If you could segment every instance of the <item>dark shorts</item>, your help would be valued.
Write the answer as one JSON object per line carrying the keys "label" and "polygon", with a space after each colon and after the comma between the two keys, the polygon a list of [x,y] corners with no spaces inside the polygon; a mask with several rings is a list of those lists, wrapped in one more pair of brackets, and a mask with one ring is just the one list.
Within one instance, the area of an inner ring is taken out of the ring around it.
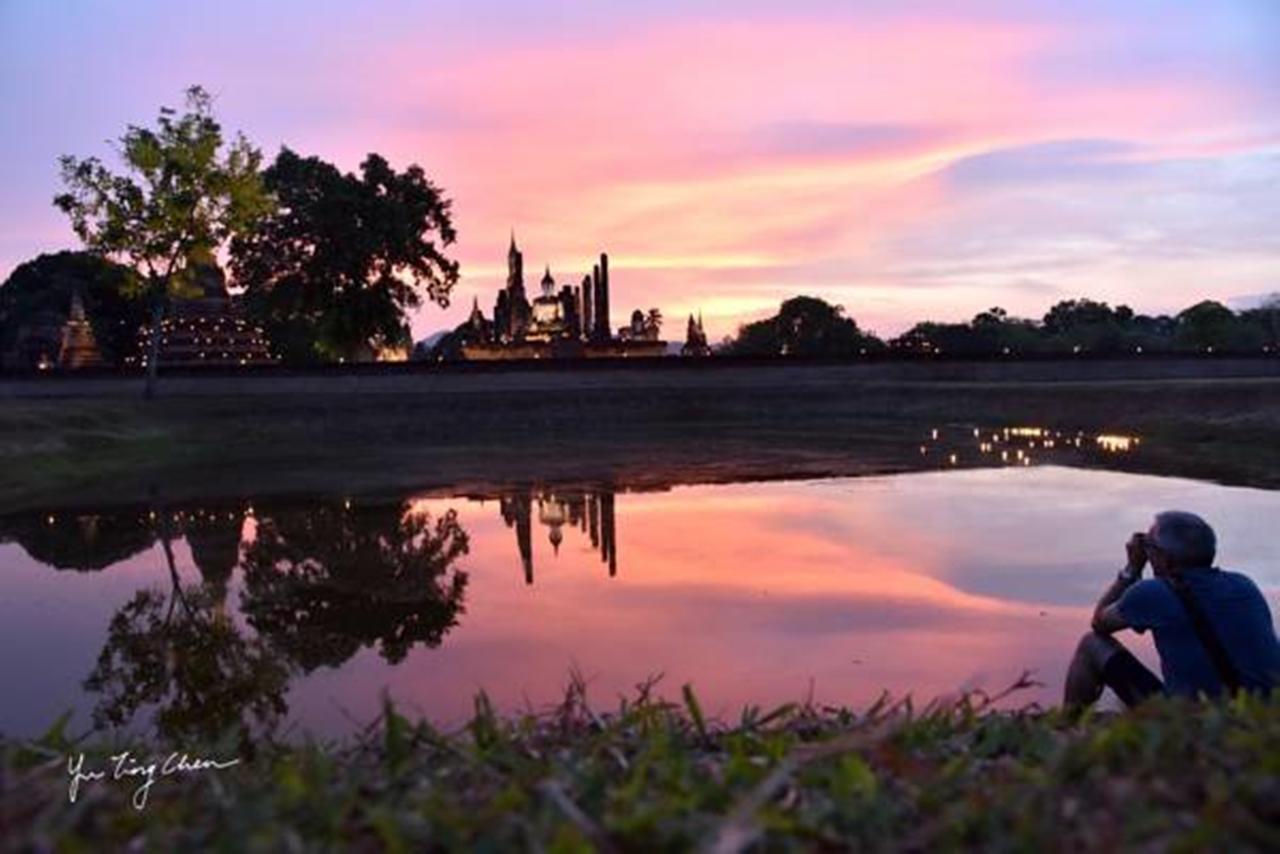
{"label": "dark shorts", "polygon": [[1126,649],[1120,648],[1109,657],[1102,670],[1104,683],[1113,690],[1127,706],[1133,706],[1151,697],[1164,693],[1164,687],[1160,679]]}

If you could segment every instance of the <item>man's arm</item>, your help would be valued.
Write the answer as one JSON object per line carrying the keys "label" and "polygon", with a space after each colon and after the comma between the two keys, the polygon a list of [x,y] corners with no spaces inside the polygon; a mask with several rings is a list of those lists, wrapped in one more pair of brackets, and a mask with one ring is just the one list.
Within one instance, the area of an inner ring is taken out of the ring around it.
{"label": "man's arm", "polygon": [[1142,535],[1134,534],[1126,544],[1127,562],[1126,566],[1103,594],[1096,605],[1092,620],[1092,630],[1098,634],[1109,635],[1128,627],[1128,623],[1121,614],[1116,604],[1125,591],[1139,580],[1146,562],[1145,548],[1142,543]]}
{"label": "man's arm", "polygon": [[1109,635],[1128,627],[1128,623],[1121,614],[1116,604],[1125,591],[1135,583],[1140,578],[1136,573],[1127,578],[1123,571],[1104,593],[1096,605],[1092,620],[1092,630],[1098,634]]}

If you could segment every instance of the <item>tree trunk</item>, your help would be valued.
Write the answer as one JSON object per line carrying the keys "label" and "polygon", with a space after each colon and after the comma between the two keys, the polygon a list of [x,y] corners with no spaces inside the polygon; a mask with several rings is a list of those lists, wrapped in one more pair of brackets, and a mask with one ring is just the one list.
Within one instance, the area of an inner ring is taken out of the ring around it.
{"label": "tree trunk", "polygon": [[153,303],[152,324],[147,365],[146,380],[144,388],[144,399],[150,400],[154,398],[157,384],[162,326],[165,313],[165,300],[162,294],[156,296]]}

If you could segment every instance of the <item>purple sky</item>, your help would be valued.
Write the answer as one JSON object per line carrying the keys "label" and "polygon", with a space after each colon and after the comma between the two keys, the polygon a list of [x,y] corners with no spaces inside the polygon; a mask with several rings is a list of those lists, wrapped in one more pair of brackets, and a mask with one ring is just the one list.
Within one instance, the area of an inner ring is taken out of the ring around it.
{"label": "purple sky", "polygon": [[109,141],[129,123],[148,123],[192,82],[214,91],[220,118],[273,155],[282,143],[353,169],[365,153],[378,150],[399,166],[417,161],[455,200],[463,276],[450,311],[426,310],[413,320],[417,336],[460,321],[476,295],[487,310],[501,281],[508,233],[514,226],[531,269],[550,266],[565,282],[579,279],[600,249],[612,253],[616,314],[656,305],[671,319],[701,309],[715,339],[800,292],[839,302],[866,327],[892,335],[916,319],[965,319],[992,304],[1037,317],[1055,300],[1087,295],[1149,311],[1176,310],[1204,296],[1242,304],[1280,285],[1280,2],[843,2],[451,3],[219,2],[213,4],[0,0],[0,277],[38,253],[77,245],[64,217],[53,208],[59,153],[110,157]]}

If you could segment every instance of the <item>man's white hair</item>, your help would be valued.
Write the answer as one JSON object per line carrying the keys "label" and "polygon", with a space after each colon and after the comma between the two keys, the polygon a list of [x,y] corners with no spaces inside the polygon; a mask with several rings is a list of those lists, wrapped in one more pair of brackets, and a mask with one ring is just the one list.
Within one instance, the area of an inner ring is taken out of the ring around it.
{"label": "man's white hair", "polygon": [[1149,535],[1154,543],[1179,565],[1195,567],[1212,566],[1216,553],[1216,536],[1212,528],[1198,514],[1182,511],[1165,511],[1156,515]]}

